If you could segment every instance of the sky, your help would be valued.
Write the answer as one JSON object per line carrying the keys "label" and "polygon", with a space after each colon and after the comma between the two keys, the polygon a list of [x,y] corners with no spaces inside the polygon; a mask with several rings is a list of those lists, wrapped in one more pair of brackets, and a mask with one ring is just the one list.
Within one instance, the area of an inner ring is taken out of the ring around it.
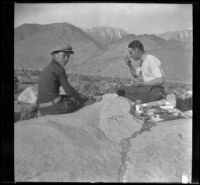
{"label": "sky", "polygon": [[63,22],[67,22],[72,24],[80,28],[91,28],[101,26],[107,26],[111,27],[120,28],[130,33],[139,34],[156,34],[163,33],[169,31],[188,30],[192,30],[193,27],[192,22],[192,4],[158,4],[150,3],[152,4],[138,3],[44,3],[15,3],[15,28],[25,23],[47,24],[54,23]]}

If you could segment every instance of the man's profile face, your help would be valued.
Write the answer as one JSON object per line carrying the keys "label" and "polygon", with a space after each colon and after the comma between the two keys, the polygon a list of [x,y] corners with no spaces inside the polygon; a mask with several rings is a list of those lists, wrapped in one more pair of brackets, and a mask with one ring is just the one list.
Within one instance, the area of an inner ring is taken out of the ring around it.
{"label": "man's profile face", "polygon": [[68,63],[70,56],[70,54],[66,52],[59,52],[55,54],[54,59],[58,62],[63,66],[64,66]]}
{"label": "man's profile face", "polygon": [[140,50],[137,48],[132,49],[134,48],[128,48],[129,53],[130,57],[137,61],[138,60],[140,59]]}

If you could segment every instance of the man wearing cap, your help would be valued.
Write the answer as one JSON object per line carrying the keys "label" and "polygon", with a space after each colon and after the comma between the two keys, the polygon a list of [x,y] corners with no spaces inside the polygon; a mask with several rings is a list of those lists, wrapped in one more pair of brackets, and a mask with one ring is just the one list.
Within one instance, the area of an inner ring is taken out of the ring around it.
{"label": "man wearing cap", "polygon": [[[64,67],[68,62],[71,54],[73,54],[72,48],[70,45],[62,44],[58,44],[56,48],[56,49],[51,52],[52,59],[50,63],[44,68],[40,76],[38,84],[38,100],[37,98],[38,107],[40,114],[44,116],[45,115],[49,115],[69,113],[74,111],[80,108],[88,98],[84,97],[80,94],[69,84],[68,80],[68,76],[66,75]],[[59,93],[60,86],[62,86],[66,94],[66,96],[64,95],[60,96]]]}
{"label": "man wearing cap", "polygon": [[[140,100],[143,102],[147,102],[154,101],[162,99],[165,94],[163,85],[164,81],[164,75],[162,66],[160,60],[155,57],[155,56],[145,53],[143,45],[139,40],[135,40],[128,44],[129,54],[129,55],[125,57],[125,62],[129,68],[130,72],[134,79],[134,83],[128,86],[120,86],[117,91],[118,95],[121,95],[126,97],[134,101],[136,100]],[[139,61],[140,63],[139,67],[135,69],[131,63],[131,58],[135,60],[135,61]]]}

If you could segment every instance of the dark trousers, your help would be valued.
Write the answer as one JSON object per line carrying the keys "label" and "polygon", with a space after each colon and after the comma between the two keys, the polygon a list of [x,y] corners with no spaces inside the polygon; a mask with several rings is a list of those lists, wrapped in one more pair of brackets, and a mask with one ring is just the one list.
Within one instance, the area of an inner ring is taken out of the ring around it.
{"label": "dark trousers", "polygon": [[65,95],[61,95],[62,100],[52,106],[44,107],[38,107],[38,109],[40,113],[41,116],[49,115],[64,114],[73,112],[85,106],[95,103],[95,101],[94,99],[86,100],[81,101],[81,102],[76,100],[72,100],[69,96]]}
{"label": "dark trousers", "polygon": [[117,94],[121,96],[127,97],[129,99],[133,101],[137,100],[141,100],[143,104],[144,103],[150,102],[152,101],[156,101],[162,99],[164,96],[164,87],[162,86],[120,86],[117,91]]}
{"label": "dark trousers", "polygon": [[61,96],[61,100],[57,103],[53,105],[45,107],[38,107],[39,113],[40,111],[41,116],[50,115],[62,114],[74,112],[75,111],[82,107],[82,106],[84,102],[80,102],[72,100],[69,96],[63,95]]}

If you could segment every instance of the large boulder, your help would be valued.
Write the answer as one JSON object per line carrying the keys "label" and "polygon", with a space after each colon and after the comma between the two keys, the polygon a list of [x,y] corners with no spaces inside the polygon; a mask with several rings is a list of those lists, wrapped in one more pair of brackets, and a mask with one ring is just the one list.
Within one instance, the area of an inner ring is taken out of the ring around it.
{"label": "large boulder", "polygon": [[126,166],[126,171],[123,179],[127,182],[177,182],[181,183],[183,179],[187,179],[188,182],[191,182],[192,146],[192,120],[190,119],[178,120],[161,122],[156,126],[152,128],[150,132],[144,132],[139,135],[135,138],[131,139],[131,147],[128,153],[128,158]]}
{"label": "large boulder", "polygon": [[75,113],[52,116],[46,116],[26,121],[17,122],[15,125],[14,153],[15,157],[15,181],[53,181],[55,182],[62,181],[68,182],[71,181],[77,182],[81,181],[98,182],[105,181],[109,182],[116,181],[120,164],[120,148],[117,144],[113,143],[106,139],[105,135],[98,129],[100,109],[100,102],[86,107]]}
{"label": "large boulder", "polygon": [[128,99],[120,97],[115,94],[108,94],[103,96],[101,101],[85,107],[73,113],[59,115],[45,116],[29,120],[16,122],[14,126],[14,145],[15,181],[25,181],[76,182],[117,182],[121,181],[132,182],[150,182],[154,181],[159,182],[181,182],[182,175],[190,180],[191,174],[191,148],[192,142],[191,119],[185,119],[173,121],[162,122],[158,124],[147,127],[144,123],[138,122],[130,112],[130,103]]}
{"label": "large boulder", "polygon": [[107,138],[108,138],[114,142],[119,143],[123,139],[131,136],[134,132],[138,131],[143,127],[140,123],[133,119],[133,115],[130,114],[131,106],[129,100],[123,97],[117,96],[115,94],[111,95],[109,95],[103,96],[102,104],[102,108],[100,114],[100,121],[99,128],[103,131]]}

